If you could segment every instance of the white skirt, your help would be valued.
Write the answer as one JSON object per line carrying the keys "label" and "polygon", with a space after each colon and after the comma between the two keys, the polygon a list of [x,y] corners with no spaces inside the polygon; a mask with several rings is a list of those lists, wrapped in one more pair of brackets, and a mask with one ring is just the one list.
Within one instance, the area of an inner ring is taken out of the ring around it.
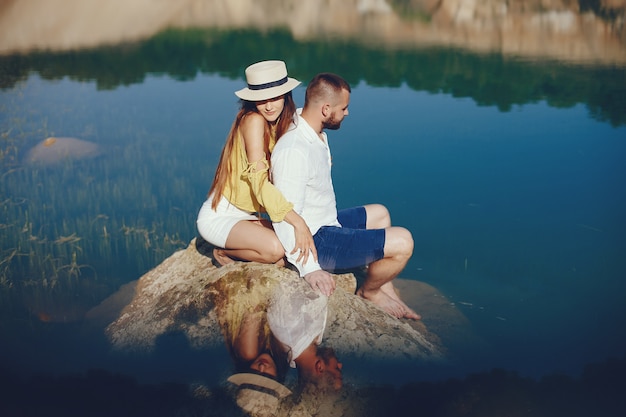
{"label": "white skirt", "polygon": [[248,212],[240,209],[231,204],[227,199],[222,196],[215,211],[211,207],[213,198],[212,194],[203,204],[199,212],[197,220],[197,228],[200,235],[208,242],[218,247],[225,248],[227,238],[234,225],[240,221],[245,220],[258,220],[258,217],[252,212]]}

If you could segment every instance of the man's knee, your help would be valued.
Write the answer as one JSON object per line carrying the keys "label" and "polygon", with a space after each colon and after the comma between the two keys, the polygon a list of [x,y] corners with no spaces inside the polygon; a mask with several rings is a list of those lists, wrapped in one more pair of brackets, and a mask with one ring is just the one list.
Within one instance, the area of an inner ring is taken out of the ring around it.
{"label": "man's knee", "polygon": [[367,216],[367,229],[373,229],[386,228],[391,226],[391,221],[390,214],[388,210],[384,205],[380,204],[369,204],[364,206],[366,210]]}
{"label": "man's knee", "polygon": [[403,252],[409,256],[411,256],[413,252],[414,246],[414,241],[411,233],[408,229],[404,228],[400,228],[401,232],[402,246]]}
{"label": "man's knee", "polygon": [[386,230],[385,253],[391,256],[396,256],[409,258],[412,255],[414,247],[414,241],[411,233],[408,229],[401,227],[391,227]]}

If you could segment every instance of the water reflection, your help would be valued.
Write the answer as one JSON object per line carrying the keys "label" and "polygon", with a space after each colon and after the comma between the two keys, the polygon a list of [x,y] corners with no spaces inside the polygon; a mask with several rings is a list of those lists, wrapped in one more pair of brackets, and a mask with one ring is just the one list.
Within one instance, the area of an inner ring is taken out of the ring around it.
{"label": "water reflection", "polygon": [[282,400],[292,392],[283,384],[286,376],[287,364],[284,352],[279,348],[272,347],[276,344],[268,329],[265,310],[267,303],[258,300],[257,283],[253,282],[238,282],[237,287],[251,290],[243,296],[237,296],[230,291],[222,292],[225,288],[221,285],[217,285],[214,289],[216,297],[216,308],[227,347],[234,362],[235,373],[229,377],[228,381],[236,385],[237,389],[234,395],[237,405],[252,415],[274,415]]}
{"label": "water reflection", "polygon": [[277,342],[270,331],[266,312],[271,290],[267,287],[275,285],[270,276],[250,277],[243,275],[235,275],[231,278],[218,280],[211,289],[211,293],[225,341],[233,361],[235,372],[243,372],[253,370],[257,372],[268,374],[283,383],[288,369],[287,354]]}
{"label": "water reflection", "polygon": [[[234,365],[234,373],[227,380],[237,386],[234,395],[236,403],[243,409],[253,415],[287,415],[295,407],[309,408],[311,404],[327,402],[326,395],[340,390],[343,384],[342,365],[333,349],[327,346],[320,346],[326,325],[328,304],[327,297],[315,291],[307,284],[293,275],[277,281],[271,274],[251,276],[243,274],[232,274],[215,282],[210,290],[226,344]],[[297,379],[286,382],[289,365],[297,369]]]}
{"label": "water reflection", "polygon": [[[626,117],[620,110],[626,91],[623,80],[625,67],[610,65],[577,65],[554,61],[523,60],[499,54],[473,54],[466,51],[431,46],[390,51],[374,45],[361,45],[355,42],[345,41],[329,44],[323,41],[298,41],[285,31],[254,32],[230,32],[200,29],[189,31],[169,30],[143,42],[121,48],[107,47],[91,50],[53,53],[37,52],[26,55],[0,55],[1,68],[0,88],[12,89],[34,72],[46,80],[95,81],[98,90],[114,90],[120,87],[143,83],[149,75],[167,75],[173,79],[183,81],[197,80],[200,74],[215,74],[235,80],[239,78],[249,63],[264,60],[267,56],[282,55],[279,51],[289,51],[289,71],[296,79],[309,80],[316,73],[332,68],[354,86],[362,81],[374,86],[398,87],[405,85],[416,91],[450,94],[456,97],[469,97],[481,106],[496,106],[499,110],[509,112],[514,106],[546,100],[552,107],[567,108],[583,103],[594,118],[616,125],[624,125]],[[276,51],[264,51],[267,44],[275,45]]]}
{"label": "water reflection", "polygon": [[334,351],[328,347],[320,347],[327,323],[328,309],[328,298],[319,291],[312,288],[304,281],[296,278],[279,282],[272,291],[272,296],[268,310],[268,323],[273,334],[282,346],[283,350],[287,355],[288,363],[298,371],[299,384],[303,386],[310,385],[315,386],[318,390],[340,389],[342,385],[342,365],[338,360]]}

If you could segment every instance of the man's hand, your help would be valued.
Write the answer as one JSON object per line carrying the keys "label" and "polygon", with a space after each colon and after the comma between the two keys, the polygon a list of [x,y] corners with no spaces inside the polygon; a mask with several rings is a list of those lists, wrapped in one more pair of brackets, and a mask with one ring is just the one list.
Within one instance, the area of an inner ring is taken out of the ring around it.
{"label": "man's hand", "polygon": [[319,270],[312,272],[305,275],[304,278],[309,284],[313,289],[318,290],[324,295],[329,296],[333,293],[336,287],[335,281],[331,274],[323,270]]}

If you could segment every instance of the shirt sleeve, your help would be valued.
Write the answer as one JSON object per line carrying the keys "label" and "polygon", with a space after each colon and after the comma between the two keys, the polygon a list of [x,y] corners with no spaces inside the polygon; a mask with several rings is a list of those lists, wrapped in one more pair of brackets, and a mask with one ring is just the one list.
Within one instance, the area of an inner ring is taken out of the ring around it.
{"label": "shirt sleeve", "polygon": [[326,325],[328,310],[328,298],[320,292],[312,289],[309,285],[295,279],[284,279],[274,284],[267,309],[267,321],[272,333],[283,346],[288,354],[288,359],[291,367],[296,367],[295,361],[311,343],[321,344]]}
{"label": "shirt sleeve", "polygon": [[[284,148],[274,152],[272,155],[272,178],[274,186],[283,194],[285,198],[292,202],[294,211],[300,215],[302,215],[306,193],[307,184],[309,176],[309,163],[308,159],[304,153],[294,148]],[[285,250],[287,260],[297,268],[301,276],[322,269],[318,263],[310,255],[306,264],[296,261],[299,255],[298,251],[292,255],[291,253],[295,246],[295,238],[293,226],[285,221],[280,221],[273,224],[275,231]]]}
{"label": "shirt sleeve", "polygon": [[268,176],[269,166],[268,162],[265,158],[262,162],[264,164],[264,168],[260,170],[254,170],[258,162],[249,163],[242,176],[250,185],[252,192],[261,206],[266,210],[270,218],[274,222],[279,222],[283,221],[287,213],[293,209],[294,205],[285,199],[283,195],[269,180]]}

